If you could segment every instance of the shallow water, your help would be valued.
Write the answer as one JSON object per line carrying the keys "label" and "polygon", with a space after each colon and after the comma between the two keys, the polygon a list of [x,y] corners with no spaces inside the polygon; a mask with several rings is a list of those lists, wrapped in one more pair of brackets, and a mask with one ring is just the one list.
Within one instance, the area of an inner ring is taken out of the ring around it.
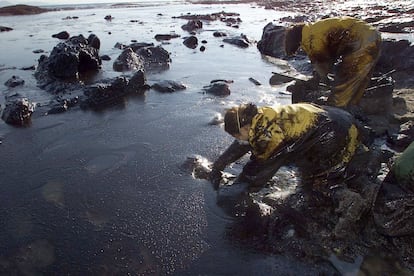
{"label": "shallow water", "polygon": [[[42,48],[48,54],[59,41],[50,36],[66,29],[71,35],[94,33],[102,40],[100,54],[111,55],[112,61],[103,61],[103,67],[96,79],[120,75],[112,70],[112,63],[121,51],[113,47],[117,41],[128,45],[133,38],[139,42],[155,42],[154,35],[174,32],[183,36],[163,45],[171,54],[172,62],[170,70],[146,76],[149,83],[165,79],[180,81],[187,85],[187,90],[171,94],[163,94],[149,90],[145,96],[127,98],[124,102],[100,112],[84,111],[76,108],[62,114],[45,116],[36,113],[29,128],[15,128],[0,121],[0,227],[0,273],[29,275],[46,274],[98,275],[131,274],[223,275],[228,274],[252,275],[289,274],[317,274],[319,267],[263,252],[232,237],[230,229],[242,232],[246,231],[238,220],[227,215],[216,204],[216,194],[207,181],[194,179],[179,168],[189,155],[199,154],[213,161],[233,140],[219,127],[208,124],[212,118],[229,106],[249,101],[262,105],[284,104],[290,102],[289,96],[278,94],[286,87],[270,87],[268,83],[272,71],[284,71],[262,59],[254,44],[246,50],[225,43],[211,34],[216,30],[223,30],[235,35],[243,33],[255,40],[260,40],[263,27],[270,21],[290,14],[266,10],[252,5],[183,5],[179,5],[110,9],[91,9],[53,12],[31,16],[0,17],[0,25],[12,27],[14,31],[1,33],[0,55],[0,82],[3,83],[14,74],[25,79],[25,85],[14,89],[0,88],[4,97],[17,92],[40,104],[48,102],[51,96],[37,88],[31,71],[6,68],[36,65],[40,55],[31,51]],[[220,21],[208,23],[196,37],[207,40],[205,52],[186,48],[182,43],[182,38],[188,35],[180,27],[188,21],[171,17],[188,13],[205,14],[222,11],[239,12],[242,22],[239,29],[227,27]],[[233,94],[225,98],[215,98],[202,93],[202,88],[214,79],[234,80],[230,87]],[[247,79],[252,76],[264,85],[256,86]],[[78,20],[61,20],[68,16],[79,16]],[[103,19],[109,13],[115,18],[110,22]],[[4,106],[3,96],[0,102]]]}

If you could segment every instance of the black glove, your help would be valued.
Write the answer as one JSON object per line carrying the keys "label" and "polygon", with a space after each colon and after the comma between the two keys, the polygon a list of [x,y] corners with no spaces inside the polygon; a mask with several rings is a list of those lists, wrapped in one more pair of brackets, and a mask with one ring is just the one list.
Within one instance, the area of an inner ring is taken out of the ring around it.
{"label": "black glove", "polygon": [[208,179],[212,183],[214,190],[218,190],[220,183],[220,182],[222,179],[222,172],[220,170],[214,169],[210,172]]}

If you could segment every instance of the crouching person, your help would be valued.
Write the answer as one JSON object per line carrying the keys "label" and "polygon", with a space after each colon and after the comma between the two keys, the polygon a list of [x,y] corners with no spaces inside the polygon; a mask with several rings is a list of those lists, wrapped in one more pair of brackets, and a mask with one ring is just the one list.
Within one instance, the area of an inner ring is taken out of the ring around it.
{"label": "crouching person", "polygon": [[384,180],[378,193],[373,210],[375,223],[382,234],[393,237],[410,236],[414,235],[414,142],[412,142],[396,160],[387,176]]}
{"label": "crouching person", "polygon": [[[324,193],[332,198],[340,201],[350,192],[343,183],[343,178],[346,173],[346,167],[360,145],[359,132],[352,115],[340,108],[304,103],[280,106],[275,108],[269,107],[258,107],[252,103],[232,108],[227,111],[224,118],[225,131],[237,139],[230,146],[213,164],[213,168],[210,174],[210,179],[215,189],[219,189],[221,175],[225,167],[239,159],[247,153],[251,151],[251,157],[236,180],[233,185],[240,185],[248,189],[254,187],[263,187],[273,176],[281,166],[294,165],[299,169],[303,180],[310,191],[315,190],[312,183],[317,179],[331,180]],[[358,213],[362,213],[365,207],[357,193],[352,192],[352,194],[360,204],[351,204],[348,211],[358,218]]]}

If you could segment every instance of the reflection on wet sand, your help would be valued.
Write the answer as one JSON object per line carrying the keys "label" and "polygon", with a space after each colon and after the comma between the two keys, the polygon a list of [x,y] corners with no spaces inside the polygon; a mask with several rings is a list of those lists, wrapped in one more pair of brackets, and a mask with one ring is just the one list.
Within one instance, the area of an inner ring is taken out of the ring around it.
{"label": "reflection on wet sand", "polygon": [[24,246],[23,246],[16,250],[13,255],[6,258],[4,257],[0,258],[0,273],[1,273],[7,271],[7,275],[38,275],[41,273],[42,269],[53,264],[55,260],[55,249],[53,245],[47,240],[36,240]]}
{"label": "reflection on wet sand", "polygon": [[58,207],[64,207],[65,204],[64,195],[63,189],[64,185],[62,182],[55,180],[50,180],[52,181],[48,181],[42,188],[41,191],[43,196],[46,201],[55,205]]}

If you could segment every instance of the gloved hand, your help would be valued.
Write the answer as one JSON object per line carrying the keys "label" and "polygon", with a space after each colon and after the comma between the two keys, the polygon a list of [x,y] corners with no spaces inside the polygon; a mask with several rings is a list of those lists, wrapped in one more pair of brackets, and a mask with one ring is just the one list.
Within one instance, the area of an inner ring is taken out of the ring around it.
{"label": "gloved hand", "polygon": [[213,185],[214,190],[218,190],[220,183],[222,179],[222,172],[219,170],[213,168],[211,172],[209,174],[208,178],[209,180]]}

